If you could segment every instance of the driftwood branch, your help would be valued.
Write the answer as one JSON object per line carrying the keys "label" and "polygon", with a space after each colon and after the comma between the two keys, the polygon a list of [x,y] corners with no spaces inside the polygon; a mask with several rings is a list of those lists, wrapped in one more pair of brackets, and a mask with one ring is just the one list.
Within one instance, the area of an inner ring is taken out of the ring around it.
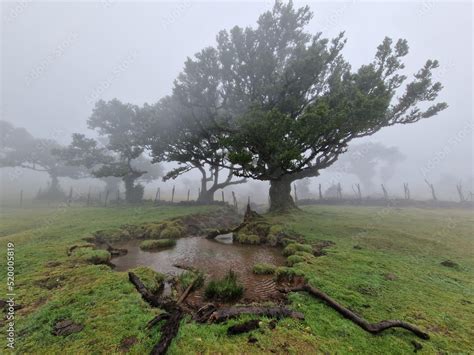
{"label": "driftwood branch", "polygon": [[160,299],[148,290],[138,276],[132,272],[129,272],[128,274],[130,282],[134,285],[137,290],[141,295],[144,300],[152,306],[155,307],[161,307],[162,303]]}
{"label": "driftwood branch", "polygon": [[178,307],[173,311],[171,312],[166,322],[161,328],[161,336],[159,341],[153,348],[150,355],[158,355],[165,354],[172,341],[177,334],[180,326],[180,322],[183,316],[183,311]]}
{"label": "driftwood branch", "polygon": [[178,300],[176,304],[178,306],[186,299],[190,292],[191,291],[198,280],[199,279],[199,275],[193,279],[193,280],[183,293]]}
{"label": "driftwood branch", "polygon": [[169,313],[163,312],[165,313],[160,313],[147,323],[146,328],[146,329],[150,329],[151,328],[162,320],[169,319],[170,315]]}
{"label": "driftwood branch", "polygon": [[344,317],[350,320],[368,332],[374,334],[379,333],[387,329],[396,327],[405,329],[412,332],[417,336],[423,339],[429,339],[429,335],[418,328],[408,323],[398,320],[386,320],[376,323],[369,323],[368,321],[341,305],[322,291],[307,284],[306,284],[285,290],[288,292],[297,292],[302,291],[307,292],[314,297],[323,300],[328,305],[339,313]]}

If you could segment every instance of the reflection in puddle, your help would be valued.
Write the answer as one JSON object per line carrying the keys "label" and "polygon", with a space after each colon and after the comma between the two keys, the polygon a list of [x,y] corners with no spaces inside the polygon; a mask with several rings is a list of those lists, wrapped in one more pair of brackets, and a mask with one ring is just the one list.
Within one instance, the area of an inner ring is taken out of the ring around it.
{"label": "reflection in puddle", "polygon": [[[116,247],[128,249],[128,254],[112,259],[112,263],[116,265],[115,271],[124,271],[139,266],[146,266],[156,271],[172,275],[179,275],[183,270],[176,268],[173,264],[187,265],[202,270],[207,276],[207,280],[223,277],[229,269],[237,273],[245,288],[244,298],[252,300],[264,299],[270,297],[276,292],[274,283],[271,276],[252,274],[252,268],[254,264],[264,262],[278,266],[284,265],[285,259],[278,248],[262,246],[253,246],[237,244],[232,244],[232,234],[218,236],[216,242],[202,237],[190,237],[178,239],[176,245],[172,248],[152,252],[139,249],[140,240],[133,240],[113,245]],[[202,289],[192,297],[202,298]]]}

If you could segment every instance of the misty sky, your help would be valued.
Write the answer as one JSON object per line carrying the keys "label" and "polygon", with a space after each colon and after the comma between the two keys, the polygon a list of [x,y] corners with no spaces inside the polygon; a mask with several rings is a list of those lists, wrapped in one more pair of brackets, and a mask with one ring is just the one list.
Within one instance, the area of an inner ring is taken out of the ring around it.
{"label": "misty sky", "polygon": [[[34,135],[58,140],[67,144],[72,132],[87,132],[86,121],[96,100],[117,98],[134,104],[153,103],[171,91],[173,81],[182,68],[185,59],[206,46],[214,44],[217,31],[235,26],[254,25],[260,13],[272,7],[272,2],[192,2],[188,1],[127,3],[112,1],[86,2],[27,2],[2,2],[1,54],[1,118],[28,129]],[[377,46],[385,36],[407,38],[411,50],[406,59],[406,73],[410,76],[420,68],[427,59],[438,59],[441,65],[434,76],[446,86],[439,98],[449,103],[449,108],[437,116],[415,124],[386,128],[367,140],[398,147],[407,158],[400,166],[397,176],[402,180],[423,180],[423,171],[430,180],[438,180],[447,174],[459,179],[465,179],[473,175],[472,62],[472,3],[442,3],[427,1],[415,3],[399,2],[395,3],[354,1],[333,3],[317,2],[296,2],[296,5],[309,4],[315,15],[308,29],[312,34],[322,30],[324,36],[332,37],[344,30],[348,39],[344,54],[354,68],[372,61]]]}

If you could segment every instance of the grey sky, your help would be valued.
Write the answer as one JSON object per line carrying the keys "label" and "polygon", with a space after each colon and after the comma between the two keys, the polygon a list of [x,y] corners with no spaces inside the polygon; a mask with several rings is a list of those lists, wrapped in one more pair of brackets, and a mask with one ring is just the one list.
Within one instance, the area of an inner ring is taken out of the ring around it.
{"label": "grey sky", "polygon": [[[205,46],[213,44],[217,31],[237,25],[254,25],[259,14],[272,6],[272,2],[192,2],[188,1],[127,3],[111,1],[96,2],[2,2],[2,32],[1,114],[3,119],[24,127],[37,136],[55,138],[66,144],[72,132],[87,132],[86,121],[96,100],[118,98],[123,101],[139,104],[150,103],[169,93],[174,79],[181,69],[185,59]],[[411,125],[387,128],[368,139],[392,146],[396,145],[408,157],[400,167],[399,179],[409,175],[414,179],[422,179],[421,169],[431,179],[440,179],[445,173],[464,179],[473,174],[472,105],[472,3],[406,2],[352,2],[296,2],[297,5],[308,3],[316,14],[309,29],[313,34],[322,30],[324,36],[332,37],[345,30],[348,41],[344,54],[355,68],[372,60],[376,48],[385,36],[407,38],[411,52],[406,60],[407,74],[412,75],[428,58],[439,59],[441,66],[436,75],[445,87],[440,98],[448,103],[450,108],[436,117]]]}

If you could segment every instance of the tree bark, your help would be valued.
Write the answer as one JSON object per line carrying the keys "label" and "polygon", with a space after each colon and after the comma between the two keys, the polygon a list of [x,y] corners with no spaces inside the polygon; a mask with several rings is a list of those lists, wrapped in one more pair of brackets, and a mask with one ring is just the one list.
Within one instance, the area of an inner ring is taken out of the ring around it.
{"label": "tree bark", "polygon": [[228,308],[220,309],[212,313],[209,318],[207,322],[215,323],[219,323],[224,322],[230,319],[236,318],[244,314],[257,316],[261,316],[280,319],[281,318],[290,317],[296,319],[303,320],[304,316],[302,313],[294,311],[285,307],[254,307],[250,306],[248,307],[232,307]]}
{"label": "tree bark", "polygon": [[417,336],[423,339],[430,339],[429,335],[418,328],[408,323],[398,320],[386,320],[376,323],[369,323],[368,321],[341,305],[336,301],[320,290],[307,284],[303,284],[303,285],[288,289],[287,291],[295,292],[302,291],[307,292],[314,297],[323,300],[328,305],[339,313],[344,317],[350,320],[366,331],[373,334],[377,334],[387,329],[397,327],[405,329],[413,333]]}
{"label": "tree bark", "polygon": [[270,212],[284,212],[293,209],[297,208],[291,195],[291,180],[283,178],[278,180],[270,180],[270,188],[269,192],[270,196]]}

